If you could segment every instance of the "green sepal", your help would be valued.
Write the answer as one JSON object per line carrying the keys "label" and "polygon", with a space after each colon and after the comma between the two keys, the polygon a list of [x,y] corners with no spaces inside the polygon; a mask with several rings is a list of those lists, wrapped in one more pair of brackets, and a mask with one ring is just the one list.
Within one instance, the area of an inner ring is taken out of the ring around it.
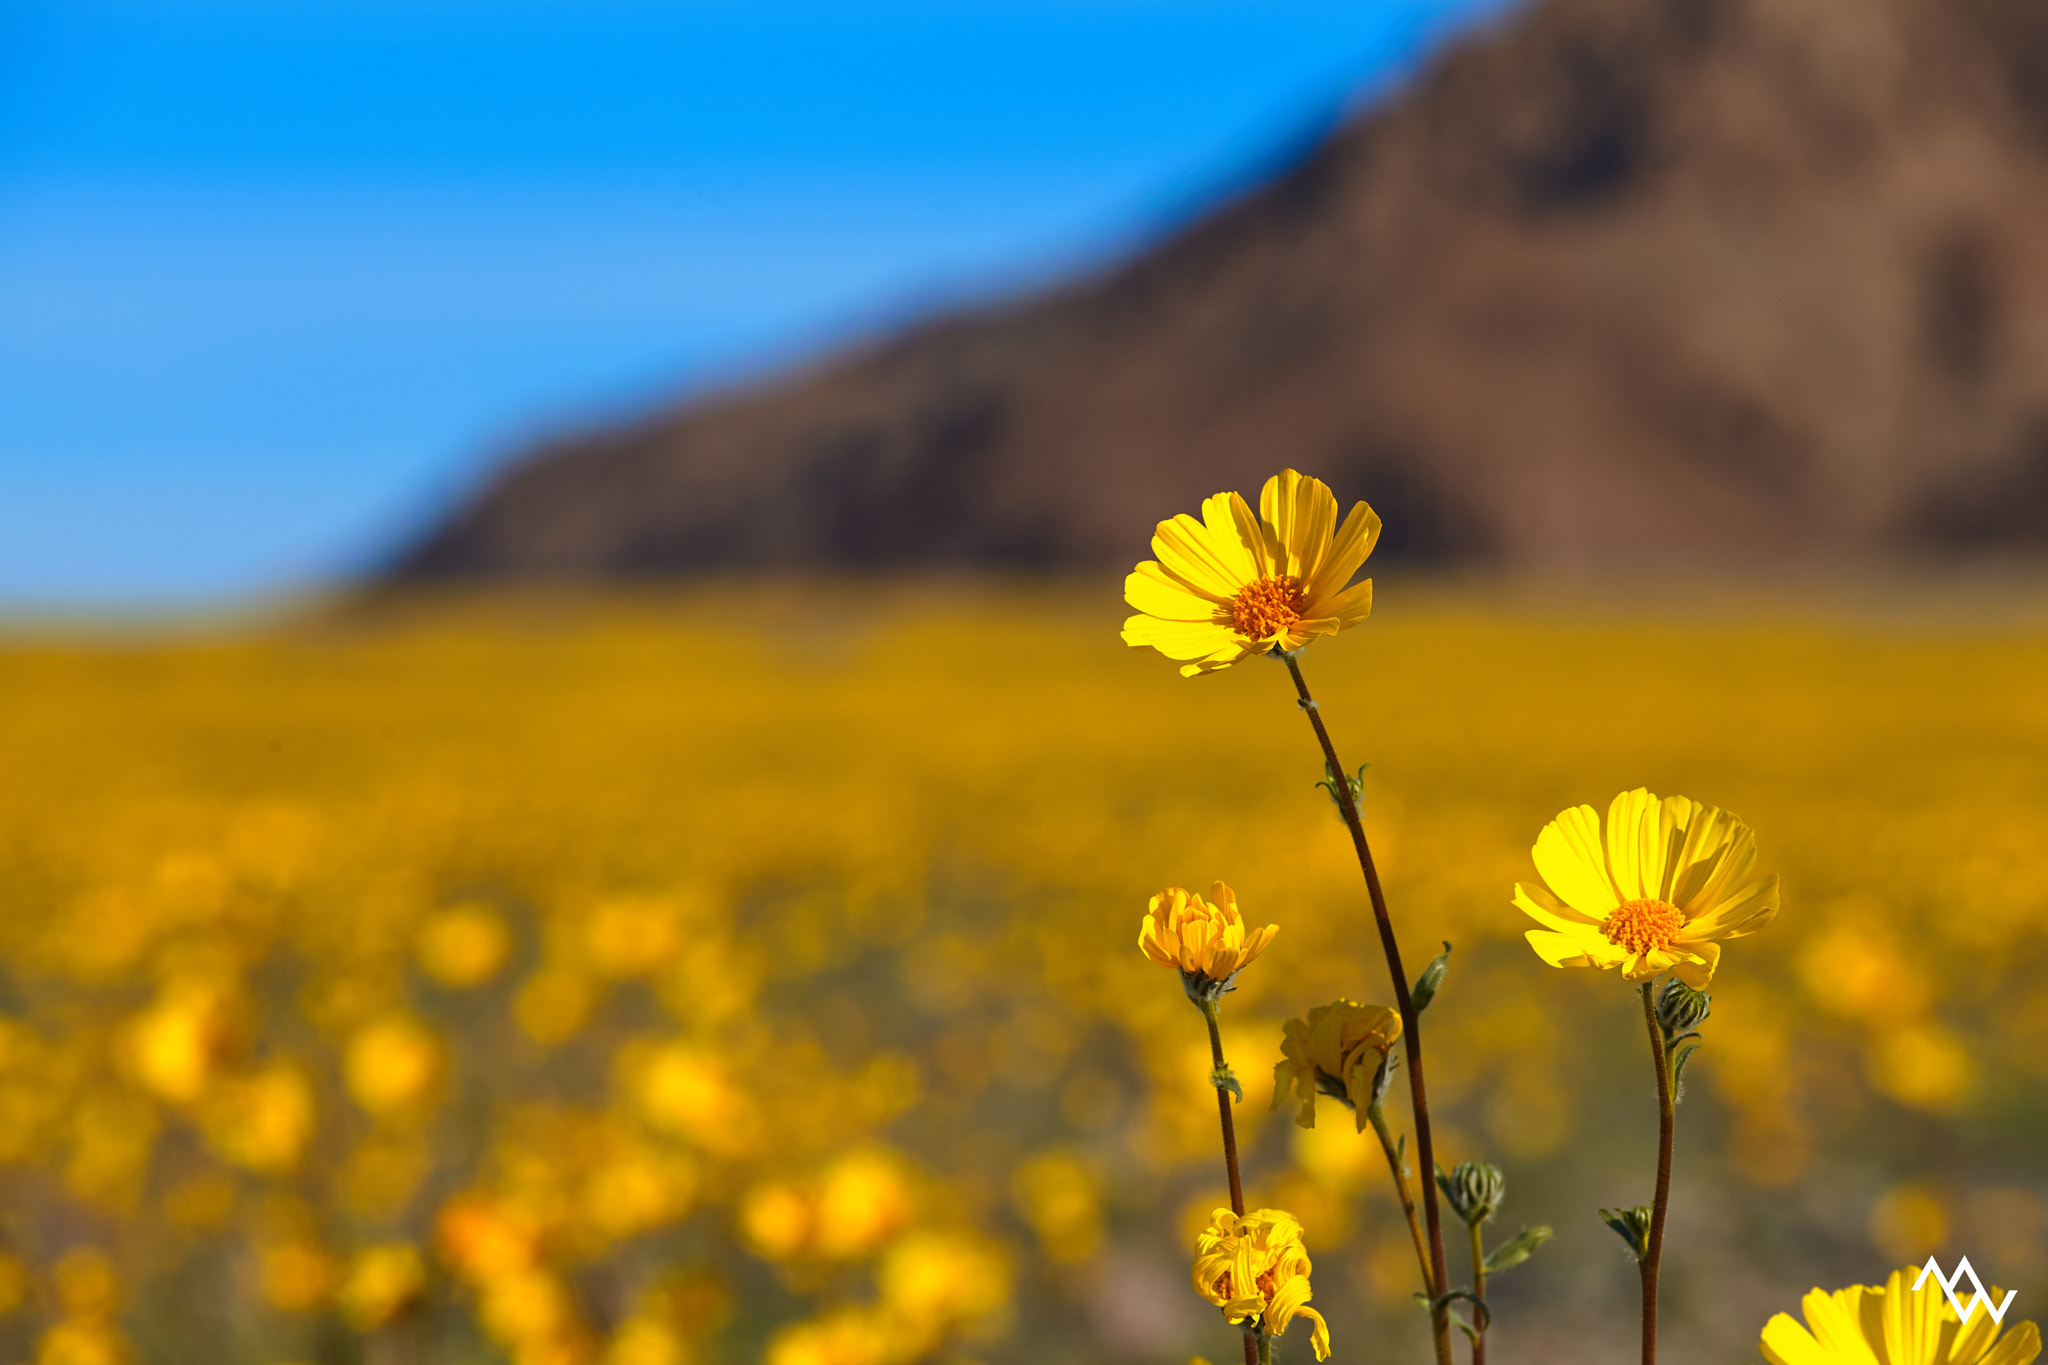
{"label": "green sepal", "polygon": [[1444,951],[1432,960],[1417,979],[1411,991],[1411,1002],[1414,1012],[1418,1015],[1425,1010],[1435,997],[1448,971],[1448,961],[1453,947],[1448,941],[1444,941]]}
{"label": "green sepal", "polygon": [[1627,1209],[1599,1209],[1598,1214],[1603,1221],[1620,1236],[1639,1262],[1647,1255],[1648,1242],[1653,1211],[1649,1206],[1637,1206]]}
{"label": "green sepal", "polygon": [[1673,1100],[1674,1106],[1683,1096],[1684,1071],[1691,1057],[1703,1045],[1703,1040],[1695,1036],[1681,1043],[1673,1057]]}
{"label": "green sepal", "polygon": [[1538,1226],[1533,1228],[1526,1228],[1486,1256],[1483,1263],[1488,1275],[1495,1275],[1524,1262],[1554,1234],[1550,1226]]}

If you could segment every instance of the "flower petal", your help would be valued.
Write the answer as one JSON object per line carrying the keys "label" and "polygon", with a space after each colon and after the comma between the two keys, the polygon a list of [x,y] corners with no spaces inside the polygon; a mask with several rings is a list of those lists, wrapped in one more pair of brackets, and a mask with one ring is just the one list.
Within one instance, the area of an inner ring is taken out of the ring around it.
{"label": "flower petal", "polygon": [[1513,904],[1537,921],[1553,929],[1568,932],[1580,929],[1590,929],[1597,933],[1602,921],[1570,907],[1541,885],[1517,882],[1514,889]]}
{"label": "flower petal", "polygon": [[1626,955],[1622,950],[1599,937],[1581,932],[1561,932],[1545,930],[1525,931],[1525,937],[1539,957],[1552,966],[1588,966],[1603,968],[1619,965]]}
{"label": "flower petal", "polygon": [[1380,534],[1381,524],[1379,517],[1365,502],[1356,503],[1334,536],[1329,550],[1311,582],[1304,585],[1307,598],[1313,603],[1342,590],[1368,558]]}
{"label": "flower petal", "polygon": [[1781,1312],[1773,1316],[1764,1327],[1760,1345],[1765,1359],[1773,1365],[1839,1365],[1843,1357],[1824,1349],[1812,1335],[1789,1315]]}
{"label": "flower petal", "polygon": [[1600,835],[1600,818],[1591,806],[1584,805],[1561,812],[1541,833],[1531,853],[1536,866],[1549,888],[1571,907],[1588,916],[1602,920],[1620,902],[1608,873]]}
{"label": "flower petal", "polygon": [[1275,553],[1269,535],[1242,496],[1234,492],[1215,494],[1203,503],[1203,519],[1217,543],[1228,545],[1247,582],[1270,576],[1274,573]]}
{"label": "flower petal", "polygon": [[1155,561],[1142,561],[1125,579],[1125,601],[1138,611],[1166,620],[1223,622],[1228,619],[1227,601],[1189,585],[1171,575]]}
{"label": "flower petal", "polygon": [[1156,559],[1168,573],[1185,581],[1192,587],[1226,600],[1236,595],[1245,583],[1255,576],[1250,556],[1226,518],[1224,534],[1218,535],[1213,527],[1185,513],[1159,523],[1151,543]]}
{"label": "flower petal", "polygon": [[1996,1343],[1977,1365],[2028,1365],[2039,1357],[2042,1351],[2042,1344],[2038,1328],[2033,1321],[2023,1321],[2010,1333]]}
{"label": "flower petal", "polygon": [[1136,647],[1150,647],[1169,658],[1177,660],[1207,659],[1223,651],[1234,651],[1240,656],[1252,647],[1227,627],[1208,622],[1170,621],[1147,615],[1136,615],[1127,619],[1122,630],[1122,637],[1126,644]]}
{"label": "flower petal", "polygon": [[1295,576],[1304,586],[1313,579],[1329,552],[1339,509],[1333,494],[1323,482],[1288,469],[1268,480],[1261,492],[1260,516],[1276,545],[1276,571]]}

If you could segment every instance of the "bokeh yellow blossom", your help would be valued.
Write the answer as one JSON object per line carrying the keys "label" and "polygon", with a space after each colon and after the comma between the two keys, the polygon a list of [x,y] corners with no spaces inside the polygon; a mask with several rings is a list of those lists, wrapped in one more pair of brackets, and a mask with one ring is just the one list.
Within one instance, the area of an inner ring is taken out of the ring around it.
{"label": "bokeh yellow blossom", "polygon": [[1212,999],[1269,944],[1277,932],[1277,924],[1248,932],[1233,890],[1221,881],[1214,882],[1207,899],[1179,887],[1168,888],[1151,897],[1140,931],[1139,947],[1152,962],[1179,970],[1190,997]]}
{"label": "bokeh yellow blossom", "polygon": [[1337,1098],[1353,1109],[1358,1132],[1366,1128],[1375,1079],[1403,1030],[1400,1014],[1386,1007],[1340,1000],[1310,1010],[1305,1019],[1288,1019],[1283,1026],[1282,1060],[1275,1065],[1272,1108],[1277,1109],[1291,1092],[1301,1100],[1295,1121],[1303,1128],[1315,1126],[1315,1101],[1318,1093]]}
{"label": "bokeh yellow blossom", "polygon": [[1326,484],[1290,469],[1268,480],[1262,491],[1257,516],[1238,492],[1219,493],[1204,501],[1202,520],[1183,513],[1159,524],[1151,544],[1157,559],[1140,562],[1126,580],[1125,600],[1138,611],[1122,627],[1125,642],[1183,662],[1183,676],[1215,671],[1258,653],[1294,650],[1366,620],[1372,605],[1371,579],[1346,587],[1371,552],[1380,531],[1379,517],[1361,501],[1338,526],[1338,503]]}
{"label": "bokeh yellow blossom", "polygon": [[1303,1245],[1301,1224],[1290,1213],[1273,1209],[1256,1209],[1241,1218],[1228,1208],[1217,1208],[1197,1241],[1197,1256],[1192,1270],[1194,1285],[1203,1297],[1222,1308],[1226,1321],[1244,1325],[1271,1337],[1279,1337],[1296,1316],[1308,1317],[1313,1323],[1311,1339],[1317,1360],[1327,1359],[1331,1349],[1327,1325],[1320,1313],[1309,1307],[1311,1263]]}
{"label": "bokeh yellow blossom", "polygon": [[1609,806],[1604,834],[1595,808],[1585,805],[1563,811],[1542,830],[1532,852],[1542,883],[1516,883],[1513,903],[1546,928],[1526,932],[1527,940],[1543,960],[1555,966],[1622,967],[1628,980],[1645,982],[1672,970],[1688,985],[1699,990],[1711,982],[1721,951],[1719,941],[1755,932],[1771,920],[1779,906],[1778,876],[1755,874],[1757,855],[1753,831],[1728,812],[1681,797],[1663,798],[1640,788],[1619,794]]}
{"label": "bokeh yellow blossom", "polygon": [[417,1301],[426,1286],[426,1267],[418,1249],[409,1243],[397,1242],[368,1247],[351,1259],[335,1296],[343,1317],[356,1332],[371,1332]]}
{"label": "bokeh yellow blossom", "polygon": [[[1892,1272],[1884,1286],[1853,1286],[1830,1293],[1815,1287],[1803,1300],[1804,1326],[1782,1311],[1768,1320],[1761,1337],[1762,1354],[1773,1365],[2027,1365],[2041,1354],[2041,1339],[2035,1323],[2023,1320],[2001,1338],[2001,1326],[1978,1301],[1965,1324],[1952,1306],[1935,1274],[1910,1266]],[[2004,1302],[2004,1290],[1994,1287],[1989,1290],[1993,1303]]]}

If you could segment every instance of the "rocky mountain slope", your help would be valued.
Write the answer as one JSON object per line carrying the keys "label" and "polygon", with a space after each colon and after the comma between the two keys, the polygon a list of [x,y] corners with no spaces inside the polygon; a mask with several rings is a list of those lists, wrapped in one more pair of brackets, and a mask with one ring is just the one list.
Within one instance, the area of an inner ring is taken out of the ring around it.
{"label": "rocky mountain slope", "polygon": [[1112,268],[1034,298],[932,321],[778,378],[557,442],[515,460],[392,567],[396,580],[646,577],[761,567],[1119,566],[1140,555],[1152,521],[1292,464],[1376,505],[1388,524],[1382,558],[1558,569],[1831,566],[1903,556],[2048,552],[2048,15],[2040,0],[1546,0],[1447,51],[1401,96],[1350,121],[1285,173]]}

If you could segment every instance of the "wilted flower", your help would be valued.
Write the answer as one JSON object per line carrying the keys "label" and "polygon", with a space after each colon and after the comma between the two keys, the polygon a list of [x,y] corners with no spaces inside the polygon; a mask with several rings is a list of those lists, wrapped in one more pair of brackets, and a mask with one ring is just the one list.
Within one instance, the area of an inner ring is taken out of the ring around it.
{"label": "wilted flower", "polygon": [[1126,579],[1125,600],[1140,613],[1127,619],[1121,636],[1132,647],[1149,647],[1182,664],[1184,677],[1217,670],[1255,654],[1294,650],[1366,620],[1371,608],[1371,580],[1346,588],[1371,551],[1381,528],[1379,518],[1361,501],[1338,527],[1338,503],[1326,484],[1288,469],[1266,482],[1257,517],[1237,492],[1218,493],[1205,501],[1201,521],[1186,513],[1160,523],[1151,543],[1157,559],[1141,562]]}
{"label": "wilted flower", "polygon": [[1260,954],[1277,932],[1277,924],[1248,932],[1231,888],[1219,881],[1212,885],[1208,900],[1177,886],[1153,895],[1141,927],[1139,946],[1154,963],[1180,971],[1187,994],[1199,1004],[1212,1003],[1227,989],[1235,975]]}
{"label": "wilted flower", "polygon": [[1301,1240],[1302,1226],[1292,1215],[1280,1210],[1260,1209],[1240,1217],[1227,1208],[1215,1209],[1209,1227],[1199,1235],[1193,1273],[1194,1286],[1206,1299],[1222,1308],[1227,1321],[1245,1325],[1269,1337],[1280,1337],[1297,1314],[1313,1320],[1312,1343],[1317,1360],[1326,1359],[1331,1351],[1327,1324],[1317,1311],[1309,1307],[1311,1264]]}
{"label": "wilted flower", "polygon": [[[1884,1286],[1853,1286],[1830,1293],[1815,1287],[1803,1300],[1805,1327],[1783,1312],[1773,1316],[1761,1331],[1763,1356],[1774,1365],[1971,1365],[2026,1365],[2041,1354],[2041,1340],[2035,1322],[2022,1322],[2000,1341],[2000,1324],[1978,1303],[1966,1324],[1948,1302],[1941,1284],[1929,1273],[1918,1290],[1911,1287],[1920,1272],[1911,1266],[1892,1272]],[[2001,1290],[1989,1290],[1993,1302],[2003,1302]]]}
{"label": "wilted flower", "polygon": [[1283,1060],[1275,1065],[1272,1108],[1277,1109],[1292,1091],[1301,1099],[1296,1121],[1303,1128],[1314,1127],[1317,1094],[1333,1096],[1355,1111],[1357,1130],[1363,1131],[1392,1047],[1402,1035],[1402,1021],[1397,1012],[1385,1007],[1341,1000],[1310,1010],[1305,1019],[1290,1019],[1283,1025]]}
{"label": "wilted flower", "polygon": [[1628,980],[1647,981],[1673,969],[1688,986],[1701,990],[1711,980],[1721,951],[1719,941],[1760,930],[1776,913],[1779,903],[1778,877],[1754,875],[1757,856],[1753,831],[1728,812],[1681,797],[1660,798],[1640,787],[1616,797],[1610,807],[1603,839],[1600,817],[1590,805],[1562,811],[1540,834],[1532,854],[1543,883],[1517,883],[1513,903],[1545,927],[1525,934],[1538,956],[1555,966],[1622,967]]}

